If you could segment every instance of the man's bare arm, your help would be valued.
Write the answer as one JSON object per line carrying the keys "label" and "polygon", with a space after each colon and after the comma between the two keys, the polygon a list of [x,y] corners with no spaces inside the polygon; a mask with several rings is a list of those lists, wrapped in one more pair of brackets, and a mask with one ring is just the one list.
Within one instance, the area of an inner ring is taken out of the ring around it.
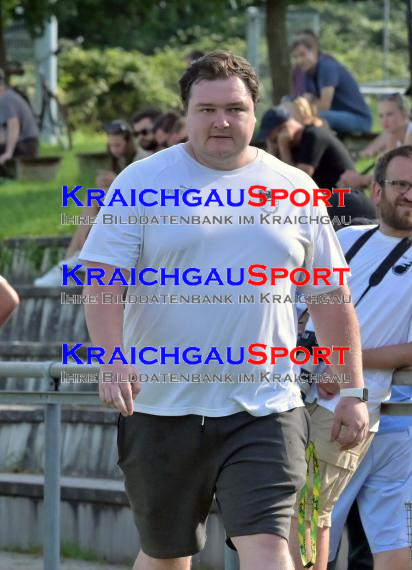
{"label": "man's bare arm", "polygon": [[321,95],[319,99],[314,99],[314,103],[318,111],[326,111],[330,110],[332,103],[333,97],[336,89],[332,86],[328,86],[321,89]]}
{"label": "man's bare arm", "polygon": [[397,369],[412,366],[412,342],[395,345],[389,345],[375,348],[363,349],[362,355],[364,368],[377,369]]}
{"label": "man's bare arm", "polygon": [[311,165],[304,163],[299,163],[295,166],[301,170],[308,174],[308,175],[312,177],[315,171],[315,168]]}
{"label": "man's bare arm", "polygon": [[7,125],[6,146],[5,151],[0,158],[0,162],[3,163],[12,158],[16,146],[18,141],[20,131],[19,122],[17,117],[12,117],[7,121]]}
{"label": "man's bare arm", "polygon": [[[309,309],[315,328],[317,339],[320,346],[350,346],[350,351],[344,353],[344,365],[338,365],[338,353],[332,352],[330,359],[332,372],[338,375],[345,374],[345,381],[350,374],[350,381],[344,384],[346,388],[360,388],[364,387],[362,368],[361,345],[359,327],[354,307],[350,304],[340,304],[331,302],[327,304],[309,304]],[[369,423],[367,406],[357,398],[347,397],[341,399],[335,411],[335,420],[331,435],[333,439],[340,443],[343,449],[349,449],[357,444],[365,438],[368,431]],[[336,295],[350,295],[350,289],[345,285],[330,293],[330,298]],[[348,427],[346,434],[342,433],[342,426]]]}
{"label": "man's bare arm", "polygon": [[[114,295],[121,295],[125,287],[119,283],[107,285],[115,267],[106,264],[93,262],[87,262],[87,267],[102,268],[105,272],[104,285],[93,284],[84,286],[84,295],[97,295],[98,304],[85,304],[85,312],[88,329],[93,345],[104,348],[106,355],[111,355],[115,347],[119,347],[124,353],[123,338],[123,316],[124,310],[122,304],[102,303],[102,293],[110,293]],[[133,401],[140,388],[137,381],[131,383],[115,381],[109,382],[103,382],[103,373],[108,372],[124,379],[133,374],[137,375],[137,371],[133,366],[117,362],[111,365],[100,365],[100,373],[99,392],[101,400],[107,405],[113,407],[125,416],[133,414]],[[122,270],[124,277],[129,279],[129,272]]]}
{"label": "man's bare arm", "polygon": [[284,130],[279,134],[277,141],[279,153],[279,158],[284,162],[288,164],[293,165],[293,161],[291,149],[291,139],[288,131]]}

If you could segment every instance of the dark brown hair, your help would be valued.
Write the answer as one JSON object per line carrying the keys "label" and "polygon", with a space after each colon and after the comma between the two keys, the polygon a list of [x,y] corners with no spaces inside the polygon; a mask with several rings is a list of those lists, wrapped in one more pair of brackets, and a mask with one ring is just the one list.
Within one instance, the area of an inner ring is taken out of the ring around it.
{"label": "dark brown hair", "polygon": [[181,117],[179,113],[172,111],[170,111],[158,117],[158,119],[154,122],[153,129],[152,128],[154,134],[159,128],[166,133],[169,134],[171,133],[176,123]]}
{"label": "dark brown hair", "polygon": [[391,150],[379,158],[376,164],[374,172],[374,180],[383,187],[386,176],[386,171],[389,164],[394,158],[399,157],[404,157],[412,160],[412,146],[408,145],[405,145]]}
{"label": "dark brown hair", "polygon": [[292,43],[289,49],[290,53],[292,53],[297,47],[302,46],[306,48],[306,49],[310,51],[314,51],[318,52],[319,50],[317,43],[316,43],[307,36],[298,36]]}
{"label": "dark brown hair", "polygon": [[179,81],[182,101],[185,108],[187,108],[192,85],[203,80],[211,81],[221,79],[227,79],[231,77],[239,77],[245,84],[255,105],[259,98],[259,81],[256,73],[252,66],[245,58],[238,56],[227,50],[216,50],[205,55],[193,63],[184,73]]}
{"label": "dark brown hair", "polygon": [[106,124],[104,126],[107,135],[121,136],[126,141],[126,147],[124,152],[121,157],[116,157],[109,152],[109,144],[107,144],[107,152],[109,153],[111,165],[111,169],[115,174],[119,174],[127,166],[133,162],[136,152],[130,127],[124,120],[116,120]]}

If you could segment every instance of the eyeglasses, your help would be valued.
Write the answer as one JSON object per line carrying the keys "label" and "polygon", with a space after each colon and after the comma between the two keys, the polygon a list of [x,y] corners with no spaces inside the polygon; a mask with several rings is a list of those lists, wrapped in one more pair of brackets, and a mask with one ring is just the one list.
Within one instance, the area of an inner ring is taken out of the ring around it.
{"label": "eyeglasses", "polygon": [[134,131],[133,133],[133,137],[136,138],[142,135],[145,136],[152,133],[152,130],[145,128],[139,131]]}
{"label": "eyeglasses", "polygon": [[386,184],[390,185],[394,191],[402,195],[407,193],[412,187],[412,182],[411,182],[404,180],[384,180],[383,182]]}

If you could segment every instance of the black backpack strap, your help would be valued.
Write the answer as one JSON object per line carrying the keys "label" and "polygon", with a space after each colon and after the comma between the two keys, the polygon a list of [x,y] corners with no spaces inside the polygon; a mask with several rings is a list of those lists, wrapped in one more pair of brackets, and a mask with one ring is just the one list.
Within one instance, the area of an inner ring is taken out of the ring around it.
{"label": "black backpack strap", "polygon": [[378,230],[379,226],[377,226],[363,233],[354,243],[345,255],[346,262],[349,264],[352,259],[356,254],[363,246],[370,237]]}
{"label": "black backpack strap", "polygon": [[412,243],[412,237],[406,237],[401,240],[392,250],[370,277],[368,286],[357,301],[355,305],[356,307],[369,290],[373,287],[377,286],[383,279],[391,267],[393,267],[400,257],[408,250]]}

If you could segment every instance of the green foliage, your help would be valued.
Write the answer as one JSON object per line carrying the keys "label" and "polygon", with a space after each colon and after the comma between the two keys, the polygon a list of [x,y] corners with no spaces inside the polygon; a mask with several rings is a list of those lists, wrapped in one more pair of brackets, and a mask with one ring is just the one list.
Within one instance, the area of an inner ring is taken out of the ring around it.
{"label": "green foliage", "polygon": [[[103,121],[119,118],[129,118],[137,110],[149,106],[166,110],[180,105],[177,89],[176,80],[180,70],[184,65],[182,60],[180,67],[174,52],[151,58],[137,51],[131,52],[118,48],[83,50],[74,46],[70,51],[63,53],[60,60],[60,87],[63,91],[63,101],[69,106],[71,121],[77,126],[94,124],[96,126]],[[170,88],[174,84],[174,91]]]}
{"label": "green foliage", "polygon": [[86,125],[98,127],[104,121],[120,118],[129,119],[137,111],[147,107],[156,107],[163,111],[181,108],[178,82],[186,66],[185,58],[190,50],[195,49],[207,51],[221,47],[225,47],[241,54],[245,54],[245,42],[241,40],[228,41],[222,45],[223,37],[217,34],[210,34],[202,37],[188,48],[171,41],[171,46],[157,50],[155,54],[148,56],[138,51],[127,51],[121,48],[95,49],[85,50],[76,46],[63,50],[59,62],[59,86],[61,90],[62,100],[69,108],[70,121],[76,128]]}
{"label": "green foliage", "polygon": [[12,20],[19,21],[23,21],[26,28],[34,37],[40,34],[43,28],[44,23],[50,16],[54,12],[53,7],[53,3],[49,0],[1,0],[1,15],[7,24]]}
{"label": "green foliage", "polygon": [[[373,0],[337,2],[316,0],[308,3],[309,7],[316,9],[320,14],[321,29],[320,40],[322,50],[333,55],[351,70],[359,82],[377,81],[383,79],[383,32],[384,28],[383,11],[383,2],[377,2]],[[397,79],[408,79],[408,69],[406,13],[406,3],[401,0],[391,0],[391,10],[389,27],[390,39],[390,54],[388,64],[388,76]]]}
{"label": "green foliage", "polygon": [[[243,22],[245,6],[252,4],[251,0],[211,0],[207,3],[202,0],[189,0],[185,2],[178,0],[165,0],[157,2],[105,0],[73,0],[69,2],[57,2],[61,35],[71,38],[83,35],[86,49],[97,47],[101,48],[121,46],[128,50],[138,50],[146,54],[150,54],[169,45],[171,38],[176,35],[179,39],[179,44],[192,44],[202,35],[216,33],[224,37],[244,37],[244,26]],[[58,7],[61,3],[70,6],[64,12]],[[183,32],[185,39],[180,36]]]}

